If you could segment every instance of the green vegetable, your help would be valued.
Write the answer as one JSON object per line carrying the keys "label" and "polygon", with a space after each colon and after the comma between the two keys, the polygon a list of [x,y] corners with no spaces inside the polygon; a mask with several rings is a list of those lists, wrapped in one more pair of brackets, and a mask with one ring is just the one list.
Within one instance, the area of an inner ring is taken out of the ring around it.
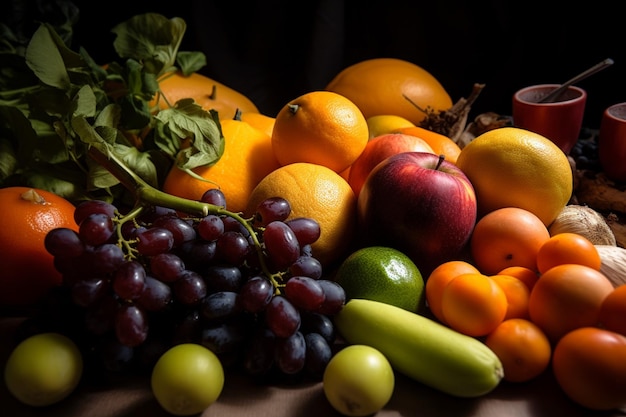
{"label": "green vegetable", "polygon": [[64,40],[70,37],[66,26],[62,39],[51,24],[43,23],[32,35],[26,47],[21,47],[17,36],[7,36],[1,45],[0,60],[0,134],[0,186],[23,185],[49,190],[75,202],[85,199],[100,199],[108,201],[125,201],[132,198],[116,177],[89,157],[88,148],[95,145],[113,154],[150,185],[159,188],[173,163],[188,171],[195,167],[213,164],[221,157],[224,149],[223,138],[217,112],[204,110],[191,99],[183,99],[163,110],[148,106],[159,92],[158,80],[177,70],[187,74],[197,71],[206,64],[206,57],[200,52],[178,51],[187,24],[180,18],[168,19],[160,14],[148,13],[134,17],[112,28],[116,36],[113,47],[121,60],[101,65],[95,62],[83,48],[77,52],[68,48]]}

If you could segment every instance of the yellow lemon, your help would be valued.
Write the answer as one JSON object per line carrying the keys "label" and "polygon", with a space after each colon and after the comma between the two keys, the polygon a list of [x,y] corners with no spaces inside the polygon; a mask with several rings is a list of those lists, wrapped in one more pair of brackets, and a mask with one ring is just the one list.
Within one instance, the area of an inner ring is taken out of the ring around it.
{"label": "yellow lemon", "polygon": [[413,123],[404,117],[395,115],[375,115],[366,119],[370,139],[387,133],[391,133],[403,128],[416,127]]}
{"label": "yellow lemon", "polygon": [[456,164],[468,177],[475,189],[479,214],[482,216],[496,209],[507,207],[518,207],[532,212],[548,227],[570,200],[573,189],[573,175],[567,156],[553,142],[541,135],[520,128],[505,127],[488,131],[477,137],[463,148],[457,159]]}

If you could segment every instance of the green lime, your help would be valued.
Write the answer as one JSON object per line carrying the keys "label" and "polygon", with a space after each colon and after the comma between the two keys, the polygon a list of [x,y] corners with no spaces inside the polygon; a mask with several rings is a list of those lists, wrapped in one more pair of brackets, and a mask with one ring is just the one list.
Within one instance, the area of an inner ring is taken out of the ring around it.
{"label": "green lime", "polygon": [[387,303],[417,313],[424,305],[424,280],[418,268],[412,260],[402,252],[393,248],[377,246],[358,249],[346,258],[340,265],[335,276],[335,281],[343,287],[346,294],[346,299],[359,298],[372,300]]}

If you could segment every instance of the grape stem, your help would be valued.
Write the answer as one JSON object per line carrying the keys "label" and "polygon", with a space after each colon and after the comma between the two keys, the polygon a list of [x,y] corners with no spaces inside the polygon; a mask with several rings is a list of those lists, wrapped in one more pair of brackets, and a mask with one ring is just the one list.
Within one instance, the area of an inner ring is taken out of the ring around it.
{"label": "grape stem", "polygon": [[277,291],[282,286],[279,282],[281,273],[272,274],[267,266],[262,246],[254,229],[248,220],[239,213],[232,212],[222,207],[209,203],[187,199],[166,193],[150,185],[126,166],[113,152],[104,153],[98,146],[91,146],[88,151],[89,156],[119,180],[121,184],[131,192],[136,200],[136,206],[127,216],[133,218],[141,212],[146,205],[165,207],[191,215],[205,217],[210,214],[229,216],[243,225],[250,235],[257,253],[262,271],[272,283]]}

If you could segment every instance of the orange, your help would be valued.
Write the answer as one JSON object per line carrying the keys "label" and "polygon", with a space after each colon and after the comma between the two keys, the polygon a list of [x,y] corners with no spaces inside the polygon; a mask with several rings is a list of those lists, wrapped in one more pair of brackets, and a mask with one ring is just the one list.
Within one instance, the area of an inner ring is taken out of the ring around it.
{"label": "orange", "polygon": [[287,165],[291,163],[302,162],[312,163],[325,166],[336,172],[341,172],[348,168],[358,157],[366,146],[369,136],[367,123],[365,118],[357,106],[347,98],[339,94],[326,91],[314,91],[305,94],[287,103],[277,114],[272,135],[272,145],[276,158],[281,165]]}
{"label": "orange", "polygon": [[511,266],[503,269],[496,274],[501,275],[506,275],[515,277],[525,283],[529,290],[533,290],[532,289],[539,277],[539,274],[535,271],[529,268],[518,266]]}
{"label": "orange", "polygon": [[275,121],[275,118],[261,113],[250,111],[241,113],[240,120],[244,121],[256,128],[262,131],[271,137]]}
{"label": "orange", "polygon": [[388,157],[403,152],[425,152],[434,153],[430,145],[420,138],[414,136],[397,133],[389,133],[380,135],[369,140],[360,155],[351,165],[348,178],[348,182],[354,191],[358,198],[360,191],[367,177],[373,168],[379,163]]}
{"label": "orange", "polygon": [[479,213],[482,216],[494,210],[505,207],[517,207],[525,209],[538,216],[545,225],[549,226],[567,204],[571,197],[573,188],[573,177],[571,167],[566,155],[550,140],[540,135],[520,128],[504,127],[487,131],[474,139],[463,148],[457,159],[456,165],[467,175],[475,189]]}
{"label": "orange", "polygon": [[531,292],[528,305],[530,319],[541,328],[554,343],[568,332],[581,327],[598,325],[601,306],[604,300],[613,290],[613,285],[602,273],[585,265],[571,264],[562,264],[551,268],[541,275]]}
{"label": "orange", "polygon": [[523,318],[513,318],[505,320],[492,332],[485,339],[485,343],[496,355],[501,361],[504,371],[504,380],[511,382],[524,382],[532,380],[544,372],[549,367],[552,353],[552,348],[550,342],[544,332],[532,322]]}
{"label": "orange", "polygon": [[421,138],[430,145],[434,152],[439,155],[444,155],[445,160],[456,164],[456,162],[461,151],[461,149],[458,144],[448,137],[439,133],[417,126],[413,127],[408,127],[397,129],[394,132],[412,135]]}
{"label": "orange", "polygon": [[526,284],[516,277],[505,275],[497,274],[489,276],[503,289],[507,299],[507,311],[504,319],[506,320],[514,318],[528,318],[528,302],[530,295],[530,290]]}
{"label": "orange", "polygon": [[377,115],[367,118],[366,121],[368,126],[369,136],[370,139],[386,133],[392,133],[401,128],[408,127],[414,127],[415,125],[408,120],[400,116],[394,115]]}
{"label": "orange", "polygon": [[443,111],[450,109],[452,105],[452,100],[446,90],[434,76],[423,68],[415,64],[404,60],[392,58],[374,58],[358,62],[343,69],[329,82],[325,89],[344,95],[355,103],[361,110],[366,118],[377,115],[393,114],[405,118],[417,126],[426,116],[426,110]]}
{"label": "orange", "polygon": [[196,72],[186,76],[179,72],[165,74],[159,81],[159,85],[160,91],[150,103],[151,107],[157,105],[157,99],[159,109],[165,109],[169,106],[174,106],[178,100],[186,98],[191,98],[205,110],[216,110],[220,119],[230,119],[234,117],[238,108],[242,112],[258,112],[256,105],[246,96],[238,91],[204,75]]}
{"label": "orange", "polygon": [[544,273],[553,266],[571,263],[585,265],[600,271],[601,263],[601,259],[597,249],[593,243],[581,234],[565,232],[553,236],[541,246],[537,255],[537,265],[539,273]]}
{"label": "orange", "polygon": [[490,333],[504,320],[507,309],[507,299],[505,293],[493,279],[480,273],[466,273],[453,278],[445,288],[442,294],[441,303],[442,314],[448,326],[461,333],[475,337],[485,336]]}
{"label": "orange", "polygon": [[240,212],[245,209],[251,192],[261,179],[271,172],[279,167],[272,150],[270,137],[263,132],[250,126],[247,122],[231,119],[224,119],[221,123],[225,146],[224,152],[219,160],[213,165],[194,168],[193,172],[210,182],[197,179],[175,166],[168,172],[162,188],[166,193],[194,200],[199,200],[208,188],[220,188],[226,197],[227,207],[230,211]]}
{"label": "orange", "polygon": [[563,337],[555,347],[553,353],[552,368],[558,384],[569,398],[576,403],[591,410],[607,410],[616,411],[626,406],[626,336],[606,330],[592,327],[585,327],[570,332]]}
{"label": "orange", "polygon": [[54,228],[63,227],[78,231],[78,227],[73,218],[75,206],[62,197],[45,190],[14,186],[0,189],[0,204],[2,211],[0,218],[0,264],[2,268],[0,275],[0,307],[23,307],[35,304],[52,288],[61,284],[62,276],[55,268],[52,255],[45,249],[44,242],[46,234]]}
{"label": "orange", "polygon": [[626,336],[626,285],[617,286],[611,293],[609,293],[602,303],[599,315],[599,325],[604,328],[621,334]]}
{"label": "orange", "polygon": [[526,210],[514,207],[508,207],[495,210],[478,220],[470,239],[470,252],[478,269],[483,273],[489,275],[495,274],[507,267],[514,266],[521,266],[536,271],[536,259],[539,249],[550,237],[548,229],[538,217]]}
{"label": "orange", "polygon": [[279,196],[284,198],[290,203],[292,210],[289,218],[300,217],[307,217],[312,218],[320,224],[321,234],[318,240],[312,244],[312,254],[326,267],[344,258],[351,246],[356,227],[356,198],[350,186],[338,173],[322,165],[301,162],[283,166],[273,171],[261,180],[252,192],[245,210],[246,215],[251,216],[260,202],[270,197]]}
{"label": "orange", "polygon": [[441,264],[434,269],[426,279],[425,290],[427,305],[430,311],[440,322],[445,323],[441,309],[441,299],[444,289],[451,280],[460,275],[466,273],[479,273],[478,269],[468,262],[460,260],[451,260]]}

